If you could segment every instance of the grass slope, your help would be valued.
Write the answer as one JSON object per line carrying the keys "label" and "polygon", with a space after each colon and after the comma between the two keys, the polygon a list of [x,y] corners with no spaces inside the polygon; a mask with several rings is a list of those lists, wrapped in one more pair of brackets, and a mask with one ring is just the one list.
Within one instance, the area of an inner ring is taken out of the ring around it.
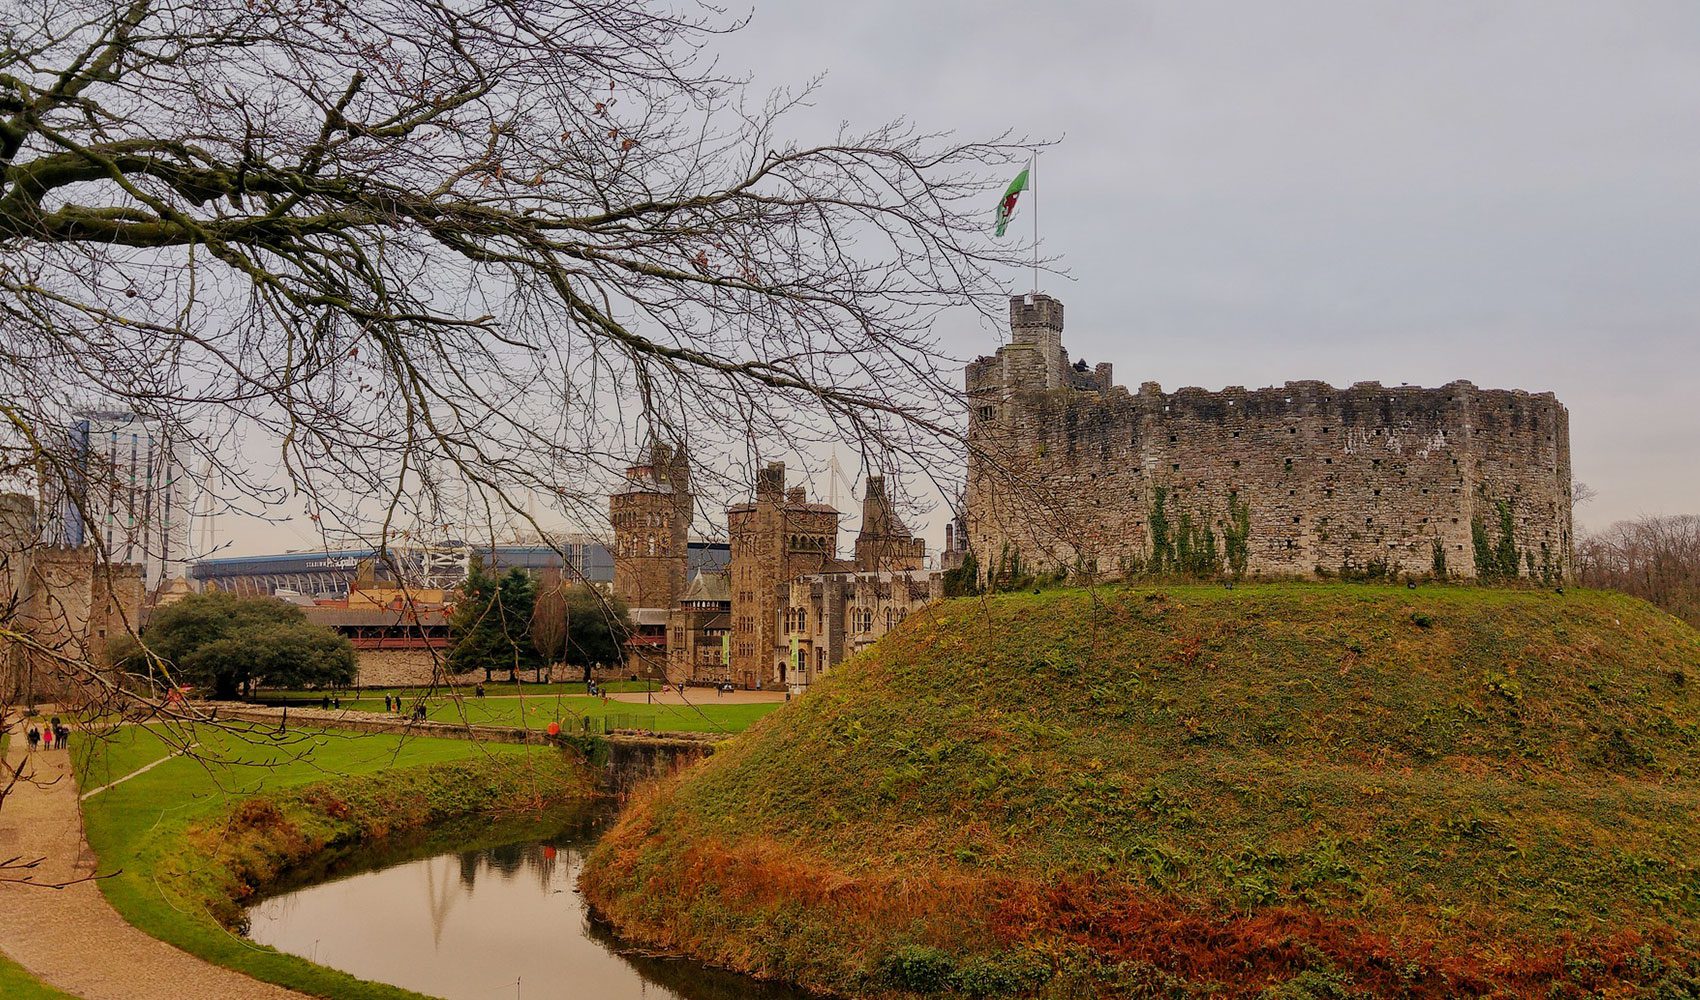
{"label": "grass slope", "polygon": [[[99,858],[102,892],[128,921],[150,934],[203,958],[303,992],[352,1000],[396,1000],[418,996],[408,991],[368,982],[250,942],[233,933],[246,899],[324,852],[479,814],[509,814],[587,800],[593,794],[587,774],[575,757],[555,749],[311,730],[294,731],[283,742],[200,727],[196,757],[175,757],[83,802],[87,839]],[[80,788],[93,788],[167,756],[170,750],[157,731],[128,725],[75,749]]]}
{"label": "grass slope", "polygon": [[585,892],[622,933],[743,970],[840,992],[1069,996],[1639,995],[1699,996],[1700,910],[1700,633],[1639,601],[1606,593],[1292,584],[1052,591],[937,604],[714,756],[629,809],[586,865]]}

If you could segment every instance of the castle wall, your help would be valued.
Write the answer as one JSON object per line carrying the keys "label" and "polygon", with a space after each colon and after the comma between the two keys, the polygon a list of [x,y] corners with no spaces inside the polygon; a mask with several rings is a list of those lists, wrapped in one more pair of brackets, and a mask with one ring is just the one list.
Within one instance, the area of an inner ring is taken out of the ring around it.
{"label": "castle wall", "polygon": [[1430,389],[1362,383],[1340,390],[1321,382],[1290,382],[1279,388],[1163,391],[1147,382],[1136,394],[1110,384],[1108,366],[1070,366],[1068,387],[1007,347],[969,366],[968,541],[985,573],[1017,555],[1031,571],[1088,571],[1109,579],[1149,568],[1152,556],[1152,515],[1160,493],[1172,537],[1182,518],[1210,526],[1220,549],[1235,526],[1230,506],[1242,509],[1247,523],[1245,571],[1255,575],[1313,575],[1376,568],[1422,574],[1433,570],[1437,543],[1452,575],[1476,576],[1471,520],[1478,516],[1497,543],[1502,503],[1511,510],[1518,550],[1534,554],[1534,575],[1568,573],[1571,549],[1567,412],[1551,393],[1479,389],[1466,381]]}
{"label": "castle wall", "polygon": [[138,627],[144,597],[143,570],[139,564],[103,564],[94,548],[66,548],[33,545],[8,551],[4,560],[7,591],[0,595],[0,621],[27,638],[27,642],[0,641],[0,702],[22,699],[74,700],[103,690],[86,671],[103,667],[108,644]]}

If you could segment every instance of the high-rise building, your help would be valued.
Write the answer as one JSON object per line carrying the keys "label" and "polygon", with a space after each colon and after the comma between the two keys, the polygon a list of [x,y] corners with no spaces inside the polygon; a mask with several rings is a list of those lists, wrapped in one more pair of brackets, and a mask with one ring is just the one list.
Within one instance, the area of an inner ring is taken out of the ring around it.
{"label": "high-rise building", "polygon": [[165,580],[185,576],[188,557],[190,491],[188,478],[173,441],[161,421],[132,413],[101,411],[80,414],[69,430],[76,463],[69,493],[59,504],[61,542],[74,547],[88,546],[100,549],[112,563],[140,564],[149,593]]}

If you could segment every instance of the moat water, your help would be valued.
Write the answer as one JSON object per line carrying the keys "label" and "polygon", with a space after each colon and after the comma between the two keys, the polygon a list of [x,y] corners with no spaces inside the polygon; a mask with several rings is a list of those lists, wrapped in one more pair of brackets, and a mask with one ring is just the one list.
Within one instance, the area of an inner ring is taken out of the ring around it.
{"label": "moat water", "polygon": [[803,1000],[807,995],[687,961],[653,956],[625,946],[590,915],[576,887],[584,856],[609,818],[607,811],[586,811],[542,822],[458,828],[369,851],[324,859],[317,869],[299,874],[296,887],[264,900],[248,910],[250,939],[356,976],[451,1000],[542,1000],[546,998],[610,1000],[674,998],[681,1000]]}

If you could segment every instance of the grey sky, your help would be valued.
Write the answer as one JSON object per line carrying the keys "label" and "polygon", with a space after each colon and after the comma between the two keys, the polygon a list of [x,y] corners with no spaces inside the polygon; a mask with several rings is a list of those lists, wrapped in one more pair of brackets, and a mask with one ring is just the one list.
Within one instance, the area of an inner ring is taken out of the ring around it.
{"label": "grey sky", "polygon": [[[1046,252],[1062,254],[1071,279],[1043,283],[1069,307],[1065,341],[1077,356],[1114,362],[1120,383],[1259,387],[1302,378],[1438,385],[1462,377],[1483,386],[1554,390],[1570,409],[1574,468],[1601,496],[1580,514],[1586,526],[1641,514],[1700,510],[1700,78],[1700,3],[1676,2],[1332,2],[906,3],[872,0],[860,4],[793,2],[758,5],[748,31],[725,44],[728,66],[749,65],[759,84],[782,85],[829,73],[807,122],[823,129],[898,115],[974,137],[1006,128],[1063,141],[1040,159],[1040,230]],[[989,334],[967,321],[939,333],[958,356],[992,349]],[[1012,273],[1012,291],[1026,290],[1030,277]]]}
{"label": "grey sky", "polygon": [[[865,127],[895,116],[978,139],[1006,130],[1063,140],[1040,159],[1039,203],[1045,252],[1061,254],[1070,277],[1043,281],[1069,308],[1065,341],[1077,356],[1114,362],[1122,384],[1267,386],[1295,378],[1437,385],[1462,377],[1483,386],[1554,390],[1570,409],[1574,471],[1600,494],[1578,517],[1588,528],[1640,514],[1700,511],[1700,407],[1694,398],[1700,361],[1700,3],[1333,0],[1002,3],[786,0],[758,5],[747,30],[716,43],[728,72],[749,71],[758,90],[797,85],[826,72],[813,108],[792,118],[789,137],[804,143],[829,138],[841,120]],[[997,336],[966,316],[937,330],[948,351],[961,358],[993,350]],[[942,516],[926,525],[931,543],[942,541]],[[1011,291],[1027,290],[1029,274],[1011,273]]]}

